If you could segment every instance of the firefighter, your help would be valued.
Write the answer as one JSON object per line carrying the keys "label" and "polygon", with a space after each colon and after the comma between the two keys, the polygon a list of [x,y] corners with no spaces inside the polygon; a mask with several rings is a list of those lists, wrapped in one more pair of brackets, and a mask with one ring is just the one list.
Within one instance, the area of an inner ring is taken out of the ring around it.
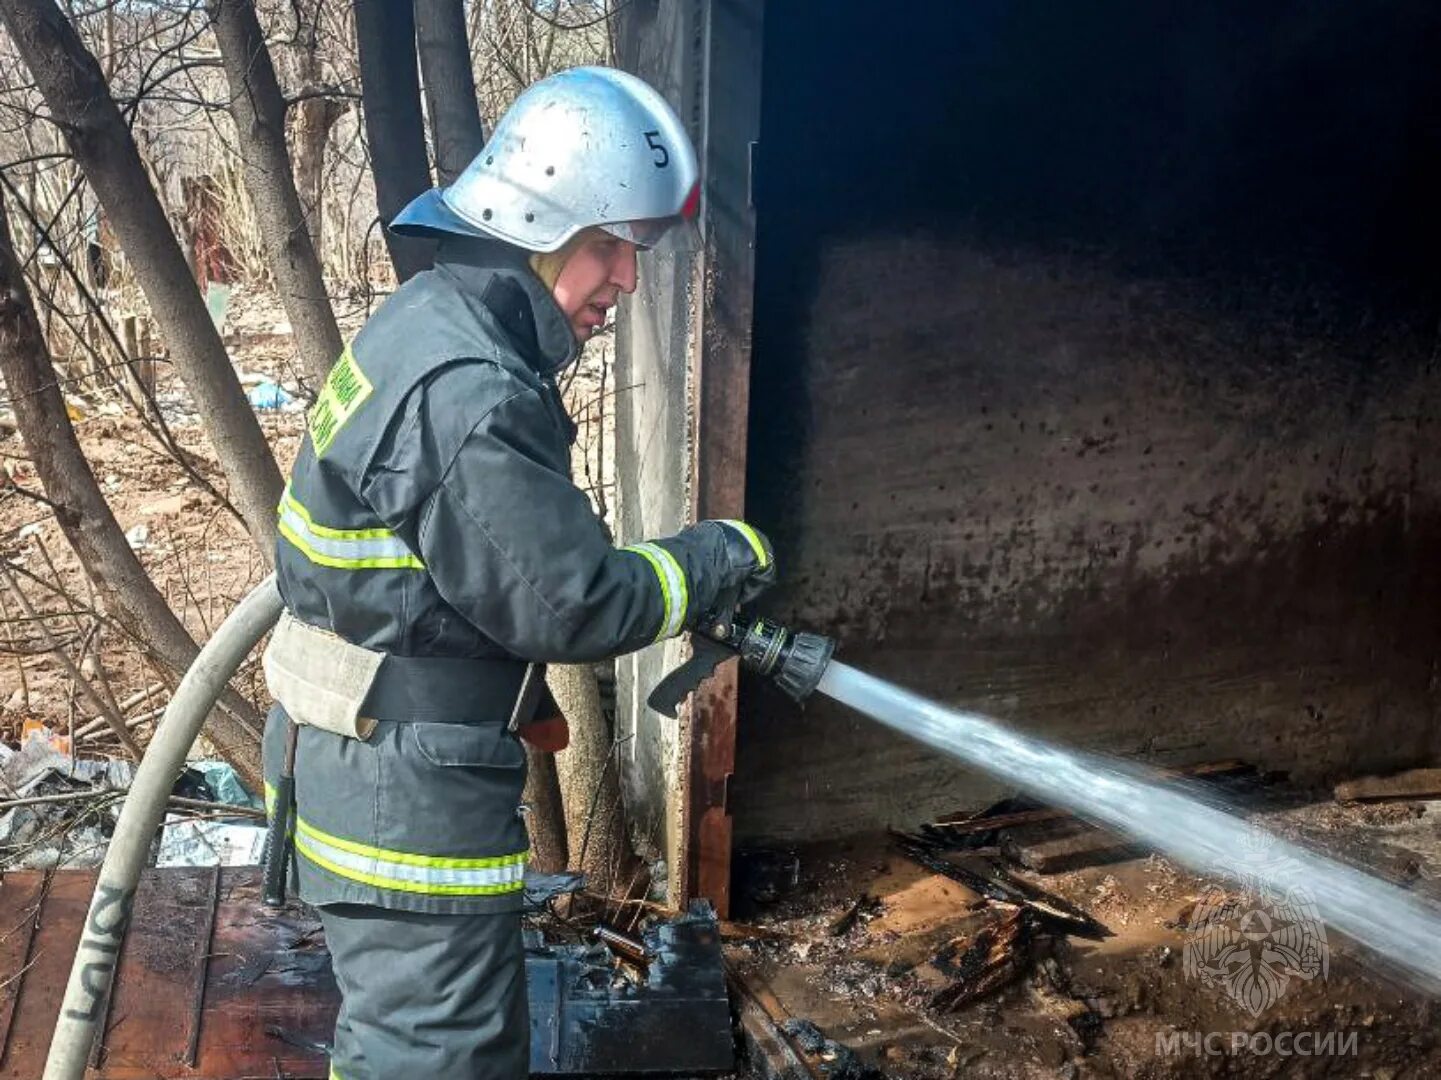
{"label": "firefighter", "polygon": [[335,364],[307,419],[308,433],[279,508],[278,579],[286,609],[263,659],[275,706],[264,738],[267,788],[272,795],[294,732],[294,861],[299,897],[319,909],[341,994],[330,1075],[348,1080],[517,1078],[528,1072],[529,1028],[520,919],[527,835],[518,807],[527,769],[516,731],[530,721],[533,662],[595,662],[677,635],[718,605],[757,594],[775,575],[766,538],[743,522],[701,522],[669,537],[616,549],[568,472],[574,433],[554,381],[636,283],[636,254],[687,227],[699,194],[696,155],[678,118],[656,90],[622,71],[582,67],[544,79],[518,99],[456,182],[420,196],[393,221],[395,231],[438,238],[435,267],[412,278],[381,306]]}

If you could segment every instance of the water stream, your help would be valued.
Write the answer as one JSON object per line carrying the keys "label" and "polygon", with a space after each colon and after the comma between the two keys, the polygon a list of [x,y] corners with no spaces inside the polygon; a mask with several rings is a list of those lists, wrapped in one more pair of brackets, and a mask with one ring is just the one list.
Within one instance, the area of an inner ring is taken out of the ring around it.
{"label": "water stream", "polygon": [[1197,872],[1237,880],[1250,890],[1260,884],[1272,898],[1292,899],[1296,910],[1310,910],[1309,896],[1322,921],[1385,958],[1430,992],[1441,993],[1441,907],[1377,878],[1278,837],[1259,832],[1253,824],[1123,761],[1055,746],[1009,729],[984,715],[944,706],[833,660],[817,690],[891,728],[1079,816],[1135,838]]}

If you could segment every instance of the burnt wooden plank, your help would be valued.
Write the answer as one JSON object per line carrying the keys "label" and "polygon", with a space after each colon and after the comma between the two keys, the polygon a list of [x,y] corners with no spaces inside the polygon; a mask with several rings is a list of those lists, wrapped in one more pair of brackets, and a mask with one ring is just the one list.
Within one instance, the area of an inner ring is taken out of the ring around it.
{"label": "burnt wooden plank", "polygon": [[321,1080],[328,1075],[328,1058],[315,1047],[331,1043],[339,998],[318,918],[297,904],[273,912],[261,903],[259,867],[226,868],[220,882],[220,904],[213,934],[195,1073],[206,1077],[270,1076],[283,1075],[294,1080]]}
{"label": "burnt wooden plank", "polygon": [[1441,798],[1441,768],[1419,768],[1387,776],[1366,776],[1337,784],[1334,790],[1334,797],[1339,801],[1362,801],[1392,799],[1418,799]]}
{"label": "burnt wooden plank", "polygon": [[169,1075],[183,1061],[188,1044],[189,1025],[198,969],[202,967],[207,946],[206,930],[210,917],[210,869],[187,866],[143,875],[138,886],[130,929],[118,964],[101,1063],[105,1077]]}
{"label": "burnt wooden plank", "polygon": [[22,990],[32,954],[32,947],[39,920],[40,909],[47,883],[47,876],[39,873],[6,874],[0,885],[0,907],[5,911],[5,921],[0,931],[0,983],[5,987],[0,998],[0,1067],[4,1064],[16,1002]]}
{"label": "burnt wooden plank", "polygon": [[[0,1067],[0,1080],[35,1080],[41,1073],[93,892],[96,874],[89,871],[55,871],[42,898],[25,977],[14,1005],[6,1055]],[[0,925],[13,926],[20,913],[9,907],[5,890],[0,890]]]}

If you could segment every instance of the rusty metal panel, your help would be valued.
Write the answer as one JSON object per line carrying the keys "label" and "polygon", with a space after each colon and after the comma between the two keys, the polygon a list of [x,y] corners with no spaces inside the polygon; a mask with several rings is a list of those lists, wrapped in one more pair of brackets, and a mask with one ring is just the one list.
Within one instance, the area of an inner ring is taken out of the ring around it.
{"label": "rusty metal panel", "polygon": [[[694,355],[695,417],[694,516],[697,520],[744,517],[754,277],[755,210],[751,198],[751,166],[759,137],[763,11],[761,0],[732,0],[707,4],[704,169],[707,179],[705,204],[705,302],[701,320],[701,345]],[[689,839],[688,898],[693,896],[709,898],[723,918],[729,914],[732,821],[728,795],[735,764],[738,674],[734,663],[727,664],[694,699],[691,712],[690,787],[686,818]]]}
{"label": "rusty metal panel", "polygon": [[226,870],[221,887],[221,912],[214,929],[197,1072],[208,1077],[222,1078],[251,1075],[243,1070],[262,1067],[264,1076],[284,1075],[302,1080],[327,1076],[329,1056],[319,1049],[331,1041],[339,997],[319,921],[311,910],[295,904],[273,913],[261,903],[258,868]]}

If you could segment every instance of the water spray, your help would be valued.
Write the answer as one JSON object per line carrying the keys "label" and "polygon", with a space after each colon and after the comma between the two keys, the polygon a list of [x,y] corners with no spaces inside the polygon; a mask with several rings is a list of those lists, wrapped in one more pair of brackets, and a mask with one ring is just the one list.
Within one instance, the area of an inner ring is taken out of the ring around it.
{"label": "water spray", "polygon": [[[1281,898],[1302,890],[1313,898],[1322,921],[1378,954],[1427,991],[1441,996],[1441,905],[1267,832],[1126,761],[1057,746],[1012,730],[988,716],[945,706],[834,660],[834,641],[821,635],[795,632],[760,617],[737,615],[706,618],[692,637],[693,657],[661,680],[648,699],[652,707],[673,717],[680,702],[725,659],[739,657],[743,666],[768,677],[799,703],[817,691],[898,732],[1080,816],[1137,839],[1199,873],[1231,879]],[[1268,851],[1264,869],[1244,856],[1257,846],[1258,835]]]}

